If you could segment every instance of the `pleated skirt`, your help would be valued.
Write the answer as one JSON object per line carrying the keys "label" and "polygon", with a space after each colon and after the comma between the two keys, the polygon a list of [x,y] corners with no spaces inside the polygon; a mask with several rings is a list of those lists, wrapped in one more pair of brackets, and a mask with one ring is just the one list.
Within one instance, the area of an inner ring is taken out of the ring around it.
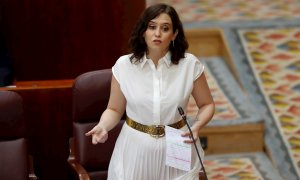
{"label": "pleated skirt", "polygon": [[[156,138],[152,137],[148,134],[141,132],[130,127],[125,123],[124,124],[117,140],[115,146],[110,162],[109,166],[108,175],[108,180],[198,180],[201,167],[194,145],[192,145],[192,166],[190,171],[185,171],[165,165],[166,149],[166,144],[165,137],[160,138]],[[202,161],[204,157],[204,152],[198,141],[197,145]],[[184,130],[188,130],[186,126],[181,129]]]}

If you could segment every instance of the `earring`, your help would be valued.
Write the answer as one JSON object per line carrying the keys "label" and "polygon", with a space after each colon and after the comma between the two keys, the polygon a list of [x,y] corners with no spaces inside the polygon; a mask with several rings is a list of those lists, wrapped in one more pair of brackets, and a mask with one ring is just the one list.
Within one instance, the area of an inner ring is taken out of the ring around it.
{"label": "earring", "polygon": [[172,40],[172,45],[174,48],[174,40]]}

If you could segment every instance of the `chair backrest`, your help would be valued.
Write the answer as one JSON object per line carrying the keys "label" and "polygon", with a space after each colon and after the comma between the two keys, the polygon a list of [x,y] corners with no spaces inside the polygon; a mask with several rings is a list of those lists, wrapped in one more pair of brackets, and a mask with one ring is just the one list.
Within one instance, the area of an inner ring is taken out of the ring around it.
{"label": "chair backrest", "polygon": [[20,180],[24,180],[28,179],[29,171],[28,157],[27,146],[26,140],[23,138],[19,138],[19,139],[0,141],[0,175],[1,179]]}
{"label": "chair backrest", "polygon": [[108,103],[110,92],[111,80],[112,74],[111,69],[101,70],[88,72],[81,75],[76,78],[74,82],[73,89],[73,106],[72,104],[73,112],[73,132],[75,157],[80,164],[88,171],[107,171],[111,155],[113,151],[114,145],[124,121],[120,121],[120,122],[114,129],[109,132],[109,136],[108,141],[103,144],[93,145],[91,142],[91,137],[86,137],[85,134],[87,132],[95,126],[99,121],[100,117],[102,113],[106,108]]}
{"label": "chair backrest", "polygon": [[73,122],[85,123],[86,122],[95,122],[99,121],[100,116],[105,109],[106,109],[109,98],[112,74],[111,69],[103,69],[105,70],[91,71],[83,74],[77,77],[75,80],[72,88],[73,92],[72,104]]}
{"label": "chair backrest", "polygon": [[25,131],[24,114],[22,102],[22,98],[15,92],[9,91],[0,91],[0,175],[1,179],[21,180],[28,179],[29,169],[29,164],[27,148],[27,141],[23,138],[25,135]]}
{"label": "chair backrest", "polygon": [[17,93],[12,91],[6,91],[0,90],[0,139],[13,139],[17,138],[22,137],[25,135],[25,126],[24,115],[23,104],[21,96]]}

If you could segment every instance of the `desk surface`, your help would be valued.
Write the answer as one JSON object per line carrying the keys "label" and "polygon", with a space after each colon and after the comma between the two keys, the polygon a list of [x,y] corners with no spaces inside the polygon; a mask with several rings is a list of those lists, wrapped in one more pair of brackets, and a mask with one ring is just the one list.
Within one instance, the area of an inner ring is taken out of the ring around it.
{"label": "desk surface", "polygon": [[73,84],[74,80],[72,79],[65,79],[63,80],[53,80],[35,81],[23,81],[15,82],[13,85],[4,87],[0,87],[0,90],[23,90],[42,89],[54,89],[67,88],[71,88]]}

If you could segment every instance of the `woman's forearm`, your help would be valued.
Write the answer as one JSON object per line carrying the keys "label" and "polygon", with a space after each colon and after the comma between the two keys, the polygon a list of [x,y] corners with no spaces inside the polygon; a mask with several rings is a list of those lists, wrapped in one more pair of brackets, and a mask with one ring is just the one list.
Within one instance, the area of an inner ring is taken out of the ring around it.
{"label": "woman's forearm", "polygon": [[107,108],[103,113],[101,116],[100,120],[97,126],[101,126],[105,128],[108,132],[109,131],[115,127],[118,123],[120,120],[122,116],[122,114],[121,113],[114,110],[110,108]]}
{"label": "woman's forearm", "polygon": [[215,108],[215,106],[213,102],[212,103],[205,105],[200,108],[199,109],[198,113],[197,114],[196,121],[193,126],[195,127],[193,128],[199,129],[199,130],[205,126],[212,118],[214,114]]}

